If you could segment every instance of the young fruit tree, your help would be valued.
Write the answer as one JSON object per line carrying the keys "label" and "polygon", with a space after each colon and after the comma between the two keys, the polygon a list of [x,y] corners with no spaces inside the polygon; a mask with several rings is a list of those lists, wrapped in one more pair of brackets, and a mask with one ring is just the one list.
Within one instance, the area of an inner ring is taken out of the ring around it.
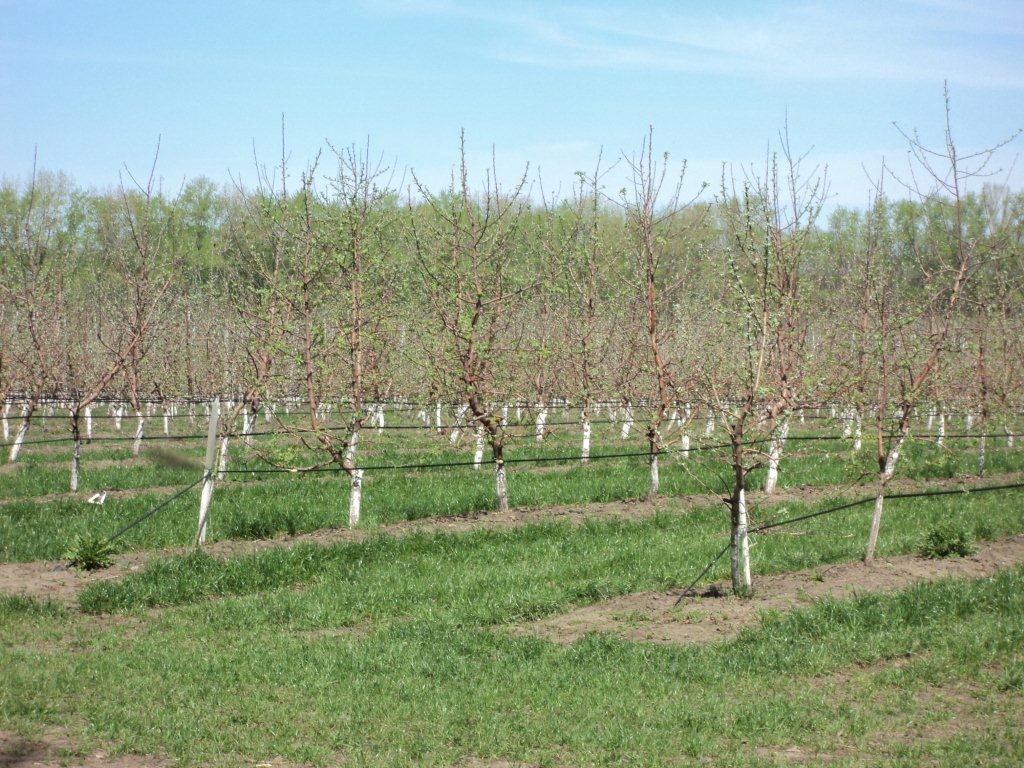
{"label": "young fruit tree", "polygon": [[722,220],[720,246],[722,277],[713,318],[709,318],[708,352],[697,364],[699,398],[723,426],[729,442],[729,460],[732,478],[728,501],[731,524],[731,576],[734,592],[751,590],[748,527],[747,476],[753,470],[766,465],[776,470],[789,415],[798,405],[807,370],[808,342],[812,313],[801,279],[815,232],[815,223],[826,195],[826,179],[815,170],[805,176],[801,170],[802,157],[793,155],[786,130],[780,134],[780,153],[769,154],[763,172],[748,171],[742,185],[723,183],[716,209]]}
{"label": "young fruit tree", "polygon": [[[870,235],[863,252],[860,293],[867,297],[870,321],[861,343],[873,360],[871,382],[875,392],[875,441],[878,472],[876,498],[864,558],[869,564],[875,557],[887,488],[894,475],[901,451],[910,433],[912,416],[945,360],[949,336],[970,280],[994,255],[987,242],[974,236],[968,226],[968,185],[986,173],[995,151],[1013,139],[983,150],[961,155],[953,136],[949,95],[946,91],[944,139],[937,148],[928,147],[916,133],[901,132],[907,142],[910,166],[906,177],[887,169],[887,175],[917,200],[916,210],[907,204],[887,206],[879,181],[878,198],[870,208]],[[896,264],[913,265],[909,274],[897,270]]]}
{"label": "young fruit tree", "polygon": [[426,202],[426,210],[415,211],[410,200],[409,220],[414,251],[425,283],[429,311],[442,340],[441,346],[457,376],[458,399],[466,408],[474,423],[483,428],[495,469],[495,492],[499,511],[506,511],[509,507],[504,453],[506,431],[498,403],[507,402],[506,380],[523,351],[517,330],[515,310],[536,282],[517,270],[517,232],[525,206],[523,195],[526,173],[507,191],[501,187],[493,164],[479,197],[470,190],[464,136],[460,142],[460,162],[447,189],[435,195],[416,179],[416,187]]}

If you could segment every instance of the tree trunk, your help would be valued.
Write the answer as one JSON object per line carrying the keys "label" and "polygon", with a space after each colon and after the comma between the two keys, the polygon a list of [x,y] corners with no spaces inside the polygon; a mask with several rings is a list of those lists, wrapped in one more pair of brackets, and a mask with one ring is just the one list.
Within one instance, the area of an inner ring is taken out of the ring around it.
{"label": "tree trunk", "polygon": [[354,527],[360,522],[361,508],[361,496],[362,482],[364,470],[360,469],[355,469],[350,471],[350,490],[349,507],[348,524],[350,528]]}
{"label": "tree trunk", "polygon": [[545,433],[545,427],[548,416],[548,407],[542,403],[539,406],[535,427],[535,439],[538,444],[543,441]]}
{"label": "tree trunk", "polygon": [[473,466],[475,470],[479,470],[481,468],[484,449],[484,432],[482,426],[478,423],[475,429],[475,443],[474,462]]}
{"label": "tree trunk", "polygon": [[9,442],[10,438],[10,431],[9,416],[11,405],[9,400],[5,399],[2,409],[0,412],[0,424],[2,424],[2,431],[4,442]]}
{"label": "tree trunk", "polygon": [[228,437],[225,433],[221,438],[218,460],[217,480],[224,480],[227,467],[228,457]]}
{"label": "tree trunk", "polygon": [[660,488],[658,431],[652,428],[648,433],[649,447],[650,454],[649,457],[650,487],[646,498],[650,501],[654,500],[658,495]]}
{"label": "tree trunk", "polygon": [[506,470],[503,458],[503,446],[492,446],[492,451],[495,464],[495,487],[498,511],[501,513],[507,513],[509,509],[507,487]]}
{"label": "tree trunk", "polygon": [[23,407],[21,421],[9,454],[9,462],[14,462],[17,460],[29,429],[33,408],[30,404],[26,403]]}
{"label": "tree trunk", "polygon": [[132,456],[136,459],[139,455],[144,434],[145,418],[142,411],[136,410],[137,422],[137,426],[132,446]]}
{"label": "tree trunk", "polygon": [[788,419],[784,419],[777,433],[772,436],[769,451],[769,465],[764,487],[765,494],[772,494],[777,484],[781,454],[788,436],[789,426]]}
{"label": "tree trunk", "polygon": [[731,547],[731,580],[734,593],[739,594],[749,592],[752,586],[749,551],[748,521],[745,494],[745,473],[742,468],[736,468],[736,483],[731,501],[732,524]]}
{"label": "tree trunk", "polygon": [[353,431],[350,435],[345,449],[344,460],[347,463],[352,463],[359,443],[359,431]]}
{"label": "tree trunk", "polygon": [[70,474],[70,492],[77,492],[79,487],[80,471],[81,439],[78,420],[78,412],[72,412],[71,419],[71,425],[73,440]]}
{"label": "tree trunk", "polygon": [[903,427],[895,443],[891,447],[885,461],[884,467],[880,471],[878,481],[878,490],[864,560],[867,564],[873,562],[875,555],[884,505],[884,496],[888,483],[892,479],[902,446],[907,436],[908,429]]}
{"label": "tree trunk", "polygon": [[624,440],[628,439],[630,433],[634,422],[634,416],[631,403],[627,402],[624,411],[624,419],[620,433],[620,438]]}
{"label": "tree trunk", "polygon": [[589,463],[591,440],[591,435],[592,427],[587,408],[584,406],[581,410],[582,433],[581,456],[581,463],[585,464]]}

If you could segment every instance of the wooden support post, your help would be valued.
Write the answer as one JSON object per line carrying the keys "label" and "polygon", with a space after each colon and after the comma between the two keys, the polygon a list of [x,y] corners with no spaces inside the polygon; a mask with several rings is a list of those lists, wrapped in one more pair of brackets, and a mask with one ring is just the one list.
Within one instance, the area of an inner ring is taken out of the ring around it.
{"label": "wooden support post", "polygon": [[220,408],[219,396],[213,400],[210,412],[209,423],[199,515],[196,542],[196,546],[200,546],[205,543],[207,530],[208,514],[213,492],[215,475],[214,471],[217,454],[217,436]]}

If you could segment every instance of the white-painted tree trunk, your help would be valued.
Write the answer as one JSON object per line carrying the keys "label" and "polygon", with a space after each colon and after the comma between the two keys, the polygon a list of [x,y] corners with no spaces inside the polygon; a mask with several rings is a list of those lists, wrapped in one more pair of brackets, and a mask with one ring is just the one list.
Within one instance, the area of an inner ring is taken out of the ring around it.
{"label": "white-painted tree trunk", "polygon": [[171,421],[170,420],[170,414],[169,410],[165,408],[163,414],[163,430],[165,436],[170,436],[171,431],[170,430]]}
{"label": "white-painted tree trunk", "polygon": [[745,495],[745,489],[741,488],[738,493],[736,524],[733,533],[731,545],[731,579],[734,592],[746,592],[750,590],[752,585],[750,564],[748,522]]}
{"label": "white-painted tree trunk", "polygon": [[650,485],[648,495],[648,499],[654,499],[658,494],[660,490],[659,455],[655,452],[651,452],[649,461]]}
{"label": "white-painted tree trunk", "polygon": [[474,469],[479,470],[482,465],[482,461],[484,450],[484,432],[482,426],[478,423],[475,429]]}
{"label": "white-painted tree trunk", "polygon": [[967,411],[965,418],[965,431],[969,431],[973,428],[974,420],[974,415],[972,411]]}
{"label": "white-painted tree trunk", "polygon": [[348,443],[345,452],[345,462],[353,462],[358,445],[360,433],[357,431],[350,434]]}
{"label": "white-painted tree trunk", "polygon": [[4,443],[9,442],[10,438],[10,430],[9,415],[11,407],[11,404],[9,400],[5,400],[0,415],[0,424],[2,424],[2,431]]}
{"label": "white-painted tree trunk", "polygon": [[439,435],[442,431],[442,406],[440,402],[435,402],[435,427]]}
{"label": "white-painted tree trunk", "polygon": [[1004,426],[1004,430],[1007,435],[1007,448],[1014,448],[1014,439],[1015,435],[1008,427]]}
{"label": "white-painted tree trunk", "polygon": [[13,463],[17,460],[28,432],[31,418],[31,411],[30,407],[27,403],[23,406],[21,420],[13,443],[10,450],[8,461]]}
{"label": "white-painted tree trunk", "polygon": [[854,423],[853,408],[846,411],[844,418],[844,425],[842,435],[844,439],[848,438],[852,435]]}
{"label": "white-painted tree trunk", "polygon": [[704,437],[709,437],[713,434],[715,426],[715,420],[713,412],[709,412],[708,414],[704,432]]}
{"label": "white-painted tree trunk", "polygon": [[634,422],[634,415],[631,403],[626,403],[624,411],[624,418],[620,432],[620,438],[624,440],[628,439]]}
{"label": "white-painted tree trunk", "polygon": [[765,480],[764,491],[767,495],[773,493],[777,484],[780,461],[785,442],[788,436],[789,426],[788,419],[784,419],[778,430],[772,437],[769,450],[769,462],[767,475]]}
{"label": "white-painted tree trunk", "polygon": [[84,411],[85,415],[86,437],[87,441],[91,441],[93,436],[93,416],[92,405],[85,407]]}
{"label": "white-painted tree trunk", "polygon": [[984,475],[986,468],[986,459],[987,439],[986,435],[982,434],[979,439],[978,458],[978,475]]}
{"label": "white-painted tree trunk", "polygon": [[254,430],[255,414],[251,413],[250,409],[246,407],[242,414],[243,418],[242,432],[243,438],[243,444],[247,447],[252,447],[252,433]]}
{"label": "white-painted tree trunk", "polygon": [[218,459],[217,479],[222,480],[225,478],[228,460],[228,444],[229,440],[227,435],[223,435],[221,438]]}
{"label": "white-painted tree trunk", "polygon": [[863,419],[860,410],[858,409],[855,416],[854,435],[854,441],[853,448],[854,452],[861,452],[863,441]]}
{"label": "white-painted tree trunk", "polygon": [[114,409],[114,425],[117,432],[122,432],[123,407],[121,405],[117,405]]}
{"label": "white-painted tree trunk", "polygon": [[538,444],[543,441],[545,434],[545,427],[548,417],[548,408],[544,405],[540,405],[538,412],[535,427],[535,440]]}
{"label": "white-painted tree trunk", "polygon": [[139,455],[144,434],[145,418],[142,411],[136,411],[137,421],[137,425],[132,446],[132,456],[137,458]]}
{"label": "white-painted tree trunk", "polygon": [[940,447],[944,446],[946,431],[946,420],[944,411],[940,411],[938,415],[938,436],[936,440],[936,445]]}
{"label": "white-painted tree trunk", "polygon": [[71,492],[77,492],[79,486],[80,470],[81,442],[81,438],[75,438],[73,442],[70,473],[70,488]]}
{"label": "white-painted tree trunk", "polygon": [[927,430],[929,431],[933,428],[934,420],[934,410],[930,408],[928,412],[927,425]]}
{"label": "white-painted tree trunk", "polygon": [[870,563],[874,559],[883,511],[886,486],[894,473],[902,446],[907,436],[907,431],[903,430],[891,446],[883,469],[879,476],[879,486],[874,509],[865,556],[865,561]]}
{"label": "white-painted tree trunk", "polygon": [[495,466],[495,483],[496,497],[498,505],[498,511],[503,513],[508,512],[509,508],[507,489],[506,469],[503,460],[498,460]]}
{"label": "white-painted tree trunk", "polygon": [[455,445],[460,439],[464,419],[468,410],[468,406],[461,406],[456,413],[456,422],[453,426],[449,439],[451,445]]}
{"label": "white-painted tree trunk", "polygon": [[688,435],[685,431],[682,435],[680,443],[681,445],[681,457],[685,459],[689,457],[691,441],[689,434]]}
{"label": "white-painted tree trunk", "polygon": [[592,425],[586,408],[581,409],[582,436],[581,453],[581,463],[586,464],[589,462],[591,442]]}
{"label": "white-painted tree trunk", "polygon": [[355,527],[360,521],[361,509],[362,483],[364,470],[360,469],[356,469],[350,473],[350,488],[349,509],[348,524],[350,528]]}

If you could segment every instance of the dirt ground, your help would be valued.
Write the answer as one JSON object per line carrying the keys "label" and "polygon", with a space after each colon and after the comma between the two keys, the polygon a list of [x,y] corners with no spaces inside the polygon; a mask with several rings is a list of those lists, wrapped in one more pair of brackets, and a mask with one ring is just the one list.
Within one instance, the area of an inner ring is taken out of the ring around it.
{"label": "dirt ground", "polygon": [[568,613],[545,618],[514,629],[517,633],[533,633],[567,645],[594,631],[630,640],[660,643],[707,643],[734,638],[742,628],[754,625],[764,611],[787,611],[828,596],[838,598],[850,597],[858,593],[891,591],[946,577],[982,578],[1008,567],[1024,563],[1024,534],[1011,538],[982,544],[975,555],[963,558],[931,559],[909,556],[880,560],[869,566],[859,562],[848,562],[801,571],[756,578],[754,596],[742,598],[730,595],[728,582],[720,582],[703,589],[697,596],[680,599],[677,593],[645,592],[622,596],[605,602],[581,607]]}
{"label": "dirt ground", "polygon": [[60,731],[52,731],[34,738],[27,738],[0,730],[0,768],[57,768],[61,766],[69,768],[162,768],[171,764],[168,760],[147,756],[131,755],[111,756],[101,750],[84,756],[76,755],[71,743]]}

